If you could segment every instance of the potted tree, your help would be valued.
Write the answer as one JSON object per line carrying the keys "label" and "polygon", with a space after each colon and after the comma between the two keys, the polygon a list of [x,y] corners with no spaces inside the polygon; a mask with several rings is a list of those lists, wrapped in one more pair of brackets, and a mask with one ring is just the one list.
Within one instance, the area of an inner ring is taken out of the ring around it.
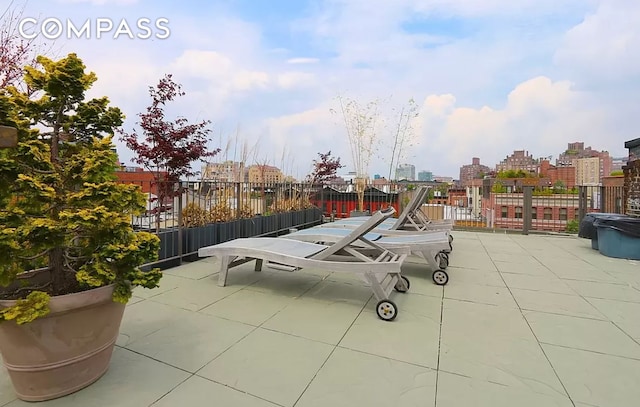
{"label": "potted tree", "polygon": [[123,116],[119,109],[110,106],[107,97],[85,100],[85,93],[96,80],[95,74],[86,72],[83,62],[73,53],[58,61],[39,56],[40,69],[27,67],[24,81],[29,91],[28,95],[13,87],[0,91],[0,125],[18,128],[18,147],[0,150],[0,283],[3,288],[0,293],[0,350],[18,397],[30,401],[48,400],[74,392],[94,382],[107,370],[125,306],[135,286],[156,287],[161,277],[160,270],[144,272],[138,267],[157,258],[160,242],[154,234],[133,231],[130,217],[145,210],[145,197],[136,186],[116,183],[115,171],[118,165],[112,139],[115,129],[122,124]]}

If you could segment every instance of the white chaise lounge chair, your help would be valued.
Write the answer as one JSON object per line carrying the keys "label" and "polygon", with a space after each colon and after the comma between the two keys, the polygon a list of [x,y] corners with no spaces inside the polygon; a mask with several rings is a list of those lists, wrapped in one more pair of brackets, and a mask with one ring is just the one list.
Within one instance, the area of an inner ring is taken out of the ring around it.
{"label": "white chaise lounge chair", "polygon": [[[451,231],[453,227],[453,222],[451,219],[439,220],[432,220],[420,209],[428,193],[429,187],[421,186],[417,190],[414,196],[404,209],[397,219],[389,219],[383,222],[376,227],[376,232],[387,231],[387,235],[397,235],[406,234],[406,232],[424,232],[436,230],[444,230]],[[355,228],[370,217],[364,217],[358,217],[346,218],[324,224],[323,227],[334,227]],[[453,237],[448,237],[452,241]]]}
{"label": "white chaise lounge chair", "polygon": [[[220,270],[218,278],[218,285],[225,286],[229,269],[249,261],[256,260],[255,271],[261,271],[263,265],[280,270],[295,271],[304,268],[312,268],[328,270],[335,272],[359,273],[370,286],[377,301],[376,312],[381,319],[389,321],[395,319],[398,309],[394,302],[389,299],[389,295],[394,289],[400,292],[406,292],[409,288],[409,280],[401,274],[401,266],[408,253],[398,254],[388,250],[364,238],[369,231],[396,211],[391,207],[375,214],[367,221],[330,246],[287,239],[266,237],[250,238],[242,238],[199,249],[198,253],[200,257],[217,256],[220,260]],[[352,244],[359,240],[365,247],[354,248]]]}
{"label": "white chaise lounge chair", "polygon": [[[384,236],[380,233],[370,232],[363,236],[367,240],[375,243],[386,249],[400,253],[408,248],[410,252],[423,258],[432,272],[432,279],[436,285],[446,285],[449,279],[448,273],[444,270],[448,265],[448,256],[447,251],[451,248],[447,231],[434,231],[429,233],[395,236]],[[314,227],[290,233],[280,237],[287,239],[329,245],[339,242],[351,233],[351,229],[341,228]],[[351,244],[357,248],[364,248],[368,247],[359,240]]]}

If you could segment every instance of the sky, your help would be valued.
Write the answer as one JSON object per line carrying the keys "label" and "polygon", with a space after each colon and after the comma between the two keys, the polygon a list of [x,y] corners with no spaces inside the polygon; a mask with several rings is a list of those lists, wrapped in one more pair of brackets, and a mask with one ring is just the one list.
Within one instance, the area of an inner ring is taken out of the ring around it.
{"label": "sky", "polygon": [[[75,52],[99,78],[88,95],[94,97],[105,95],[127,115],[124,131],[138,130],[137,116],[149,103],[148,88],[169,72],[187,94],[168,107],[169,117],[183,116],[192,121],[211,120],[211,147],[223,149],[215,160],[240,159],[243,144],[248,147],[247,162],[272,164],[299,179],[308,174],[318,153],[330,151],[346,165],[342,172],[355,169],[353,157],[338,98],[364,105],[373,101],[377,109],[376,140],[366,172],[389,176],[398,112],[413,99],[418,107],[399,161],[415,165],[417,170],[457,178],[460,166],[479,156],[482,164],[493,166],[515,150],[526,150],[536,158],[550,156],[554,159],[573,141],[582,141],[596,149],[609,151],[614,158],[627,155],[623,142],[639,137],[640,75],[640,2],[628,0],[181,0],[14,0],[14,4],[25,5],[23,16],[35,19],[38,23],[24,26],[38,34],[41,22],[50,17],[79,27],[89,20],[92,32],[79,38],[67,38],[66,33],[51,41],[40,35],[57,57]],[[150,19],[151,38],[139,38],[138,19]],[[99,17],[114,22],[114,28],[98,37],[96,27]],[[120,160],[130,166],[133,154],[116,138]],[[116,36],[116,26],[124,19],[134,38],[122,33]],[[165,31],[153,26],[159,20]]]}

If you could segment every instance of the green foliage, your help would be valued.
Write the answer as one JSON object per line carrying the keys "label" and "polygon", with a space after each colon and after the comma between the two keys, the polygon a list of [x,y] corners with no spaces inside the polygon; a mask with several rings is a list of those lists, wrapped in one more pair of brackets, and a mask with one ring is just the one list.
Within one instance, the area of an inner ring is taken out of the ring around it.
{"label": "green foliage", "polygon": [[492,187],[492,192],[497,193],[505,193],[507,192],[507,188],[499,181],[496,181]]}
{"label": "green foliage", "polygon": [[624,171],[620,170],[615,170],[610,173],[610,176],[619,176],[624,175]]}
{"label": "green foliage", "polygon": [[50,298],[48,294],[38,291],[33,291],[24,299],[19,299],[15,306],[0,310],[0,321],[14,320],[19,325],[30,322],[39,317],[47,315],[49,311],[48,303]]}
{"label": "green foliage", "polygon": [[504,179],[517,178],[528,178],[533,177],[533,174],[529,172],[519,169],[521,170],[511,170],[501,171],[495,176],[498,178]]}
{"label": "green foliage", "polygon": [[579,229],[579,223],[577,220],[573,219],[574,220],[569,220],[566,225],[565,231],[569,233],[578,233]]}
{"label": "green foliage", "polygon": [[116,128],[122,124],[123,116],[119,109],[110,106],[106,97],[85,101],[85,93],[96,80],[95,73],[85,73],[85,66],[74,53],[58,61],[38,57],[42,70],[27,67],[24,79],[34,93],[27,94],[10,87],[0,95],[0,125],[9,125],[19,128],[19,144],[17,148],[0,150],[0,274],[0,284],[7,286],[15,282],[16,276],[24,271],[43,267],[49,269],[50,281],[40,291],[26,287],[4,296],[18,301],[17,305],[0,311],[3,319],[14,319],[19,323],[28,322],[49,312],[46,304],[50,295],[62,295],[115,283],[114,300],[127,302],[134,286],[156,287],[161,276],[160,271],[142,272],[138,266],[157,259],[160,241],[156,235],[132,230],[130,218],[144,211],[146,199],[137,186],[116,183],[115,171],[118,166],[112,138]]}
{"label": "green foliage", "polygon": [[562,180],[558,180],[554,183],[553,188],[553,193],[556,194],[563,194],[567,192],[565,184]]}

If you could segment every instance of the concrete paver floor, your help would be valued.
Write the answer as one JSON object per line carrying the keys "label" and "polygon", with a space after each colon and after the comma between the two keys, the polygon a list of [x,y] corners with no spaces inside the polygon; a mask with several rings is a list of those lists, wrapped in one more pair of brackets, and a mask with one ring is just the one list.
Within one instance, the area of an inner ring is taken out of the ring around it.
{"label": "concrete paver floor", "polygon": [[[591,249],[589,241],[577,237],[456,232],[449,270],[450,282],[445,288],[434,285],[421,259],[410,257],[402,269],[411,282],[410,293],[392,295],[400,310],[394,322],[383,322],[375,315],[371,291],[357,276],[308,270],[292,273],[267,269],[257,274],[249,263],[230,273],[227,287],[217,287],[215,259],[207,259],[166,270],[160,289],[138,290],[127,308],[109,371],[97,383],[72,395],[38,405],[47,406],[284,406],[289,407],[350,406],[520,406],[634,407],[640,405],[640,262],[608,258]],[[0,374],[0,405],[15,407],[29,404],[16,399],[4,369]]]}

